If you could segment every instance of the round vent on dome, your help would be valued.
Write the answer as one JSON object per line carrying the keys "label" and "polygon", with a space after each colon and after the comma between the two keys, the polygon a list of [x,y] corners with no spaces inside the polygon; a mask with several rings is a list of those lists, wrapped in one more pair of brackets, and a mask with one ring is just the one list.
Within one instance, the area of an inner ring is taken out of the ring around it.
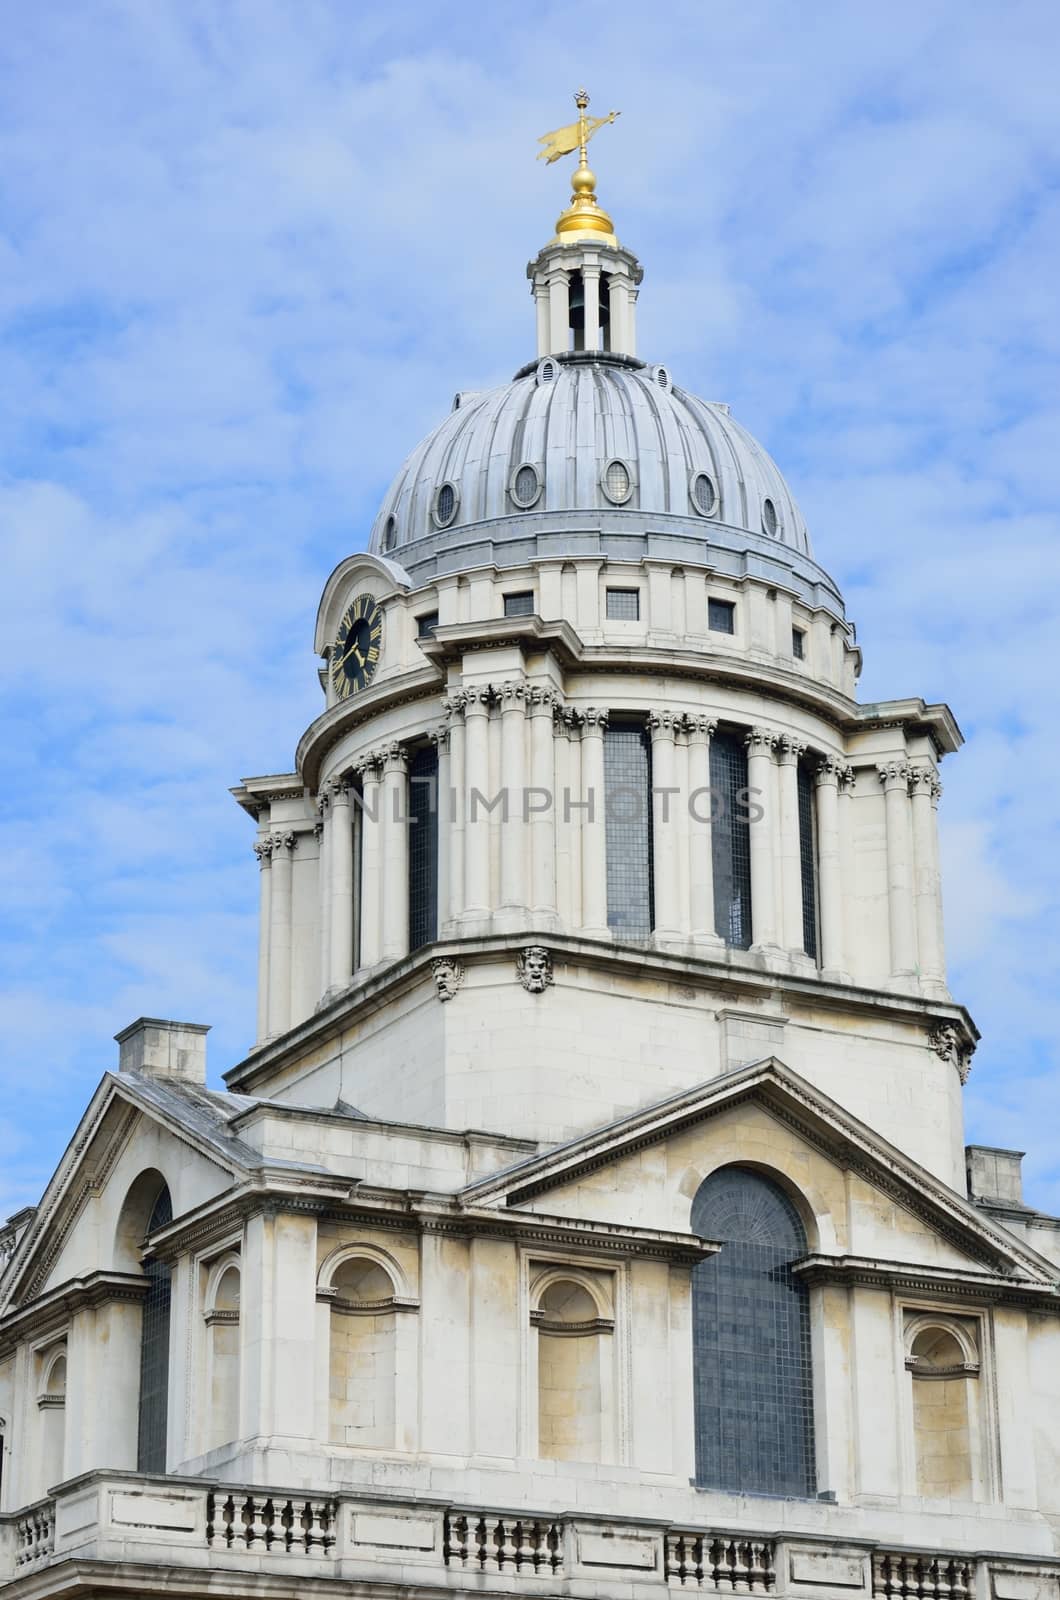
{"label": "round vent on dome", "polygon": [[763,503],[762,514],[762,523],[763,531],[770,537],[776,537],[778,526],[778,519],[775,504],[771,498],[766,498]]}
{"label": "round vent on dome", "polygon": [[546,357],[539,362],[536,371],[536,381],[538,385],[554,382],[559,374],[559,364],[551,357]]}

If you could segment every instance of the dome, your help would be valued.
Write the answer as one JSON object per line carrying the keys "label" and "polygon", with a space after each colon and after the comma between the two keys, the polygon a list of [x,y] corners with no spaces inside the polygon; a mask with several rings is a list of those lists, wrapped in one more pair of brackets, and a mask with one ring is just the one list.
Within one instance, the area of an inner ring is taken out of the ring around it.
{"label": "dome", "polygon": [[462,540],[468,526],[529,511],[548,513],[621,511],[637,519],[671,517],[695,525],[697,537],[705,536],[704,522],[737,529],[810,555],[808,534],[796,502],[774,461],[723,405],[702,400],[673,384],[667,370],[618,356],[547,357],[496,390],[457,396],[452,414],[412,452],[395,479],[373,528],[371,550],[400,559],[406,545],[444,530]]}

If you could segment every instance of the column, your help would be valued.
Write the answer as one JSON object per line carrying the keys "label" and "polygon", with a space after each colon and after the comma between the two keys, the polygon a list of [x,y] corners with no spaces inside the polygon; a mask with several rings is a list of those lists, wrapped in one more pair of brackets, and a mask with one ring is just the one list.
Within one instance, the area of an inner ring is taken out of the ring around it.
{"label": "column", "polygon": [[321,784],[317,801],[318,819],[314,829],[318,843],[318,999],[328,991],[331,983],[331,923],[332,917],[331,896],[332,890],[330,857],[331,845],[331,799],[327,784]]}
{"label": "column", "polygon": [[531,878],[530,899],[535,921],[542,919],[551,922],[557,915],[556,870],[556,811],[559,800],[556,791],[555,739],[553,723],[558,694],[550,685],[533,685],[530,690],[531,791],[528,796],[530,828]]}
{"label": "column", "polygon": [[548,286],[544,280],[536,280],[533,285],[533,293],[535,304],[537,339],[537,354],[540,359],[550,353],[550,319]]}
{"label": "column", "polygon": [[369,968],[377,964],[381,957],[381,870],[382,794],[380,759],[376,752],[370,752],[363,757],[357,768],[362,784],[361,826],[362,830],[360,931],[360,968]]}
{"label": "column", "polygon": [[448,909],[442,908],[441,914],[449,923],[460,919],[465,907],[464,890],[465,881],[464,870],[465,827],[466,812],[464,696],[458,694],[442,702],[449,719],[449,782],[445,790],[439,781],[439,849],[448,855]]}
{"label": "column", "polygon": [[590,707],[581,714],[582,739],[581,810],[572,810],[573,818],[581,817],[580,834],[582,862],[582,931],[594,937],[610,937],[607,913],[606,805],[603,740],[608,718],[606,710]]}
{"label": "column", "polygon": [[609,277],[609,347],[612,352],[634,355],[630,326],[629,305],[629,284],[627,279],[619,273],[611,273]]}
{"label": "column", "polygon": [[773,840],[776,830],[775,765],[774,753],[777,737],[771,730],[761,727],[751,728],[746,740],[748,755],[748,783],[751,799],[763,812],[757,820],[753,814],[748,828],[751,877],[752,923],[753,947],[777,946],[777,927]]}
{"label": "column", "polygon": [[272,876],[269,954],[269,1036],[285,1033],[290,1024],[291,994],[291,923],[293,854],[298,842],[294,831],[286,830],[272,835]]}
{"label": "column", "polygon": [[354,878],[352,817],[349,783],[344,779],[335,779],[328,784],[329,818],[326,830],[328,842],[328,864],[331,883],[330,902],[331,926],[329,940],[329,989],[345,988],[353,974],[354,926],[353,882]]}
{"label": "column", "polygon": [[556,270],[549,274],[550,353],[566,352],[569,347],[569,275],[566,271]]}
{"label": "column", "polygon": [[710,777],[710,740],[717,727],[716,719],[698,715],[687,719],[689,751],[690,902],[691,931],[694,942],[719,947],[724,943],[715,930],[712,823],[712,795]]}
{"label": "column", "polygon": [[482,918],[490,912],[490,871],[489,816],[483,802],[489,799],[489,719],[490,689],[484,686],[466,690],[464,694],[465,738],[465,779],[467,804],[464,851],[465,885],[464,903],[466,915]]}
{"label": "column", "polygon": [[508,911],[519,910],[525,913],[528,902],[527,886],[528,874],[526,827],[523,818],[526,783],[526,705],[527,685],[522,679],[504,681],[499,690],[501,718],[501,784],[507,796],[501,811],[500,906]]}
{"label": "column", "polygon": [[600,310],[600,266],[596,264],[583,264],[581,270],[584,293],[584,349],[588,351],[597,351],[599,344]]}
{"label": "column", "polygon": [[450,861],[447,836],[448,798],[451,786],[450,771],[450,727],[447,721],[432,732],[431,739],[437,754],[437,779],[434,802],[436,811],[435,820],[437,844],[437,924],[439,935],[450,916],[450,894],[449,883]]}
{"label": "column", "polygon": [[878,775],[884,790],[885,804],[889,935],[890,934],[891,977],[909,977],[916,971],[916,948],[912,883],[912,841],[910,821],[909,769],[904,761],[895,760],[877,765]]}
{"label": "column", "polygon": [[569,800],[581,794],[582,783],[581,772],[580,717],[569,708],[557,707],[554,714],[554,750],[556,793],[556,896],[557,912],[561,922],[571,931],[581,926],[581,881],[582,875],[580,822],[570,809]]}
{"label": "column", "polygon": [[945,979],[941,937],[940,900],[940,879],[938,858],[936,809],[942,786],[933,767],[919,766],[911,769],[910,780],[913,842],[915,866],[915,911],[921,975],[928,982],[941,985]]}
{"label": "column", "polygon": [[388,961],[401,960],[408,952],[408,920],[409,890],[408,755],[404,747],[396,742],[386,746],[383,761],[382,818],[382,958]]}
{"label": "column", "polygon": [[675,777],[675,715],[667,710],[651,710],[649,717],[652,756],[651,779],[653,818],[654,929],[657,939],[673,941],[679,937],[680,919],[678,908],[678,813]]}
{"label": "column", "polygon": [[270,976],[269,955],[271,920],[271,867],[272,841],[269,836],[264,836],[255,842],[253,847],[260,866],[259,895],[259,934],[257,1008],[257,1040],[259,1044],[267,1038],[269,1030],[269,992]]}
{"label": "column", "polygon": [[782,930],[781,942],[786,951],[804,955],[803,895],[801,867],[801,836],[798,801],[798,772],[799,762],[806,749],[805,743],[786,733],[778,740],[780,845],[779,854],[781,882]]}
{"label": "column", "polygon": [[839,786],[846,767],[836,756],[825,756],[817,763],[815,773],[815,792],[816,796],[820,958],[823,971],[830,974],[840,974],[844,971],[841,849],[839,815]]}

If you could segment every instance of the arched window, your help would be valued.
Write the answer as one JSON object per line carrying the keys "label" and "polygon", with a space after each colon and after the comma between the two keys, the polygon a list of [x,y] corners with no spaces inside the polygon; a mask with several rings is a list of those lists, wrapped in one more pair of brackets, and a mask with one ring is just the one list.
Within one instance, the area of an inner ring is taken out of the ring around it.
{"label": "arched window", "polygon": [[412,952],[437,938],[438,861],[438,816],[440,805],[438,789],[438,755],[436,746],[426,745],[415,751],[410,760],[408,777],[409,793],[408,815],[409,823],[409,948]]}
{"label": "arched window", "polygon": [[207,1340],[207,1449],[213,1449],[239,1438],[240,1410],[240,1270],[237,1262],[230,1262],[215,1273],[206,1308]]}
{"label": "arched window", "polygon": [[[152,1260],[143,1266],[149,1288],[143,1302],[140,1362],[140,1391],[138,1425],[137,1470],[142,1473],[164,1473],[166,1468],[171,1288],[171,1271],[168,1263]],[[146,1230],[148,1236],[172,1221],[173,1211],[169,1188],[164,1183],[154,1202]]]}
{"label": "arched window", "polygon": [[980,1497],[978,1391],[979,1360],[975,1324],[971,1319],[938,1317],[927,1314],[909,1318],[906,1327],[906,1366],[911,1375],[918,1494],[927,1498],[968,1500]]}
{"label": "arched window", "polygon": [[329,1380],[329,1438],[332,1443],[387,1448],[394,1447],[397,1351],[394,1283],[383,1266],[371,1258],[355,1256],[341,1263],[331,1278]]}
{"label": "arched window", "polygon": [[747,754],[741,735],[720,730],[710,740],[710,783],[712,794],[712,846],[715,911],[715,931],[730,947],[748,949],[752,943],[750,851]]}
{"label": "arched window", "polygon": [[633,941],[650,939],[654,923],[651,742],[644,721],[613,718],[604,733],[605,830],[608,925],[620,939]]}
{"label": "arched window", "polygon": [[719,1253],[693,1269],[693,1291],[696,1481],[700,1487],[786,1496],[813,1496],[815,1490],[812,1379],[807,1289],[792,1274],[791,1263],[806,1252],[806,1235],[794,1206],[778,1186],[748,1169],[729,1167],[717,1171],[702,1184],[692,1204],[692,1231],[723,1246]]}

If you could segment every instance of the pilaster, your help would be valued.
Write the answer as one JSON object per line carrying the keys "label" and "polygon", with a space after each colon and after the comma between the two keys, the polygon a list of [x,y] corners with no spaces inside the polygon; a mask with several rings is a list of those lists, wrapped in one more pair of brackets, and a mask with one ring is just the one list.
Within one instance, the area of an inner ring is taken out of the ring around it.
{"label": "pilaster", "polygon": [[761,809],[762,815],[757,819],[752,815],[748,831],[750,851],[753,949],[777,948],[776,890],[774,866],[774,837],[776,830],[775,750],[777,743],[777,734],[766,727],[756,726],[749,731],[745,741],[748,754],[748,785],[751,797]]}

